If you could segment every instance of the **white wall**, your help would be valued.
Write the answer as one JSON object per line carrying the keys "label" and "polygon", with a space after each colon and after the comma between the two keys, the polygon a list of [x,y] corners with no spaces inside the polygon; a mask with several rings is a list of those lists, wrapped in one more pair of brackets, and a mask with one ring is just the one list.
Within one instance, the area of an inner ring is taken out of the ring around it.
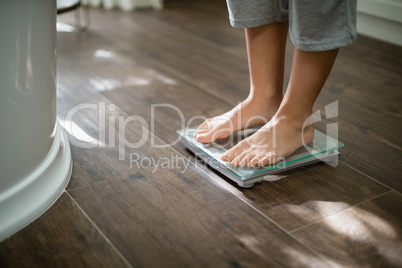
{"label": "white wall", "polygon": [[402,0],[359,0],[357,7],[358,12],[357,23],[357,28],[359,33],[368,36],[402,46]]}

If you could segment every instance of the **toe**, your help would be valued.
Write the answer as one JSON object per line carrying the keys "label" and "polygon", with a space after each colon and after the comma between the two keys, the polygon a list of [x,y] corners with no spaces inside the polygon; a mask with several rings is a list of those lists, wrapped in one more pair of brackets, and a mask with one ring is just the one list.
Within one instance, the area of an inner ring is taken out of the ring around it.
{"label": "toe", "polygon": [[224,121],[219,119],[216,119],[212,120],[208,120],[201,125],[199,127],[194,133],[194,137],[199,141],[205,143],[209,143],[215,141],[215,140],[225,138],[229,136],[233,131],[233,129],[229,127],[228,126],[227,122]]}
{"label": "toe", "polygon": [[258,166],[261,167],[267,166],[269,163],[269,158],[267,157],[263,157],[265,158],[260,159],[258,163]]}
{"label": "toe", "polygon": [[257,166],[262,157],[258,155],[259,156],[256,156],[250,160],[247,166],[249,167],[253,167]]}
{"label": "toe", "polygon": [[248,155],[248,152],[243,152],[239,154],[237,154],[237,156],[231,161],[231,165],[236,166],[240,166],[240,163],[243,159],[245,157]]}
{"label": "toe", "polygon": [[207,132],[211,129],[212,126],[211,121],[212,119],[211,118],[206,120],[201,124],[199,125],[197,129],[196,129],[194,133],[194,138],[197,134],[201,134]]}
{"label": "toe", "polygon": [[274,164],[274,159],[273,161],[275,155],[272,153],[268,153],[268,154],[261,158],[258,162],[258,166],[262,167],[265,166]]}
{"label": "toe", "polygon": [[212,141],[211,138],[211,132],[204,132],[206,133],[196,134],[195,137],[199,142],[204,143],[210,143]]}
{"label": "toe", "polygon": [[240,155],[240,153],[230,150],[226,151],[221,157],[221,160],[227,162],[231,162]]}
{"label": "toe", "polygon": [[244,146],[242,146],[243,141],[241,142],[229,150],[224,153],[221,158],[222,160],[227,162],[231,162],[245,150]]}
{"label": "toe", "polygon": [[221,160],[225,162],[230,162],[233,160],[230,160],[229,156],[228,156],[224,154],[224,155],[221,156]]}
{"label": "toe", "polygon": [[247,164],[251,163],[249,162],[256,156],[251,153],[249,153],[243,157],[239,164],[240,167],[244,167],[249,165]]}
{"label": "toe", "polygon": [[250,147],[248,143],[246,138],[245,140],[243,140],[237,144],[229,150],[228,149],[227,153],[235,153],[239,154],[245,151],[250,148]]}
{"label": "toe", "polygon": [[195,137],[200,134],[202,134],[208,132],[209,129],[206,127],[200,127],[194,132],[193,136]]}

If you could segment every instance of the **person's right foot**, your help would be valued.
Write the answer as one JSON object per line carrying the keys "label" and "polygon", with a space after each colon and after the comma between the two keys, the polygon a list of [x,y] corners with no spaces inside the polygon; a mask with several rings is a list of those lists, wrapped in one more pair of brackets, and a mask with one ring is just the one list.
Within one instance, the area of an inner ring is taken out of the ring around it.
{"label": "person's right foot", "polygon": [[292,116],[287,116],[278,114],[273,117],[270,122],[265,125],[252,135],[243,140],[235,146],[223,154],[221,158],[224,162],[230,162],[232,166],[249,167],[272,165],[280,161],[291,154],[299,148],[311,142],[314,137],[314,127],[312,124],[304,126],[305,121],[304,118],[292,118]]}
{"label": "person's right foot", "polygon": [[203,143],[209,143],[219,139],[227,137],[236,131],[254,126],[262,126],[268,123],[278,109],[282,99],[282,97],[273,98],[267,101],[267,99],[260,99],[253,97],[255,98],[248,98],[236,106],[228,112],[222,115],[207,119],[200,125],[194,134],[194,137],[199,141]]}

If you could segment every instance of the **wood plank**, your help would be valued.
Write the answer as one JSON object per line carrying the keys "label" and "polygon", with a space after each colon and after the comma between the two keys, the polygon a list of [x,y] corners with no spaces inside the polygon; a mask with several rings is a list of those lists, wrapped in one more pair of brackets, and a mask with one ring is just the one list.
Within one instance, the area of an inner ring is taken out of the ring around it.
{"label": "wood plank", "polygon": [[[59,64],[59,71],[63,73],[58,75],[58,97],[57,101],[59,122],[66,128],[72,153],[73,161],[73,170],[71,180],[66,189],[80,187],[92,183],[111,178],[130,172],[128,164],[123,161],[118,161],[119,155],[115,147],[119,145],[118,138],[118,130],[113,138],[114,146],[109,140],[109,123],[111,117],[118,120],[118,116],[121,115],[118,111],[110,111],[109,105],[114,105],[98,92],[93,92],[87,87],[82,87],[80,76],[76,72],[66,68],[62,68],[62,64]],[[77,105],[93,105],[95,109],[81,109],[75,112],[71,121],[65,122],[65,118],[70,111],[73,111],[74,107],[80,107]],[[105,123],[99,124],[99,114],[105,115]],[[104,133],[103,141],[100,141],[101,137],[100,133]],[[108,158],[116,159],[117,161],[107,161]],[[98,143],[91,145],[89,141],[94,141]],[[98,145],[103,142],[103,147]],[[117,128],[114,125],[113,129]]]}
{"label": "wood plank", "polygon": [[124,261],[110,243],[105,239],[85,216],[71,199],[65,192],[56,203],[38,219],[19,232],[0,243],[0,266],[3,267],[129,267],[127,262]]}
{"label": "wood plank", "polygon": [[163,12],[148,9],[139,11],[158,19],[165,24],[169,24],[184,31],[185,32],[212,44],[227,52],[247,60],[247,56],[245,50],[245,46],[244,29],[230,27],[229,16],[225,1],[213,1],[207,0],[205,1],[170,1],[165,3]]}
{"label": "wood plank", "polygon": [[[121,13],[112,11],[106,12],[100,11],[91,13],[91,20],[95,23],[91,30],[102,35],[110,41],[110,43],[114,43],[120,51],[131,57],[141,55],[158,62],[159,66],[190,83],[202,88],[212,94],[223,94],[232,103],[236,103],[244,99],[248,94],[249,82],[247,62],[230,54],[224,53],[220,49],[204,43],[198,39],[187,35],[171,26],[160,22],[147,15],[135,12],[135,16],[121,16]],[[106,20],[110,20],[109,24],[102,24]]]}
{"label": "wood plank", "polygon": [[337,213],[352,206],[386,192],[388,189],[359,174],[343,164],[339,164],[336,168],[326,165],[321,165],[309,167],[292,172],[287,172],[274,176],[267,176],[264,182],[251,189],[237,189],[236,194],[266,215],[287,231],[291,231],[298,228]]}
{"label": "wood plank", "polygon": [[[110,116],[118,122],[118,117],[124,115],[126,119],[128,115],[118,110],[111,112],[108,108],[112,103],[101,94],[102,91],[118,91],[122,88],[133,88],[139,95],[134,99],[127,95],[130,105],[136,110],[129,115],[141,115],[147,120],[151,113],[150,106],[143,106],[143,100],[152,98],[151,91],[158,95],[161,91],[150,90],[159,88],[168,93],[169,88],[174,88],[178,82],[176,77],[160,72],[151,64],[136,58],[127,60],[124,54],[115,53],[111,58],[94,57],[100,46],[104,52],[112,51],[112,45],[95,34],[91,33],[85,35],[80,34],[59,34],[58,87],[58,116],[62,121],[73,107],[87,103],[99,107],[103,102],[106,109],[103,111],[106,124],[102,128],[99,124],[99,110],[85,109],[78,112],[73,119],[74,124],[89,136],[95,138],[99,137],[100,132],[105,133],[104,141],[110,144],[109,129]],[[118,150],[107,145],[103,148],[96,147],[89,149],[81,148],[72,144],[74,162],[73,177],[67,189],[71,189],[131,172],[128,162],[118,160],[119,154]],[[116,123],[114,141],[115,147],[119,145],[118,126]],[[79,47],[78,53],[72,53],[69,48],[74,45]],[[220,103],[212,98],[216,107],[221,107]],[[212,116],[211,111],[206,111],[204,116]],[[192,104],[182,98],[184,105]],[[187,85],[181,82],[180,85],[184,90]],[[177,136],[168,135],[175,140]],[[148,119],[148,127],[151,127],[151,123]],[[222,109],[215,112],[222,112]]]}
{"label": "wood plank", "polygon": [[374,55],[375,61],[371,58],[371,54],[367,54],[370,49],[358,42],[353,46],[343,49],[335,68],[328,81],[327,90],[323,91],[317,102],[317,106],[322,107],[334,101],[339,101],[339,123],[340,139],[347,145],[343,150],[343,161],[348,164],[399,192],[402,192],[402,184],[400,180],[400,167],[402,162],[400,158],[402,147],[400,136],[401,128],[399,122],[402,122],[402,111],[401,100],[402,94],[399,89],[402,79],[400,72],[402,68],[402,63],[389,56],[395,53],[402,53],[402,49],[391,45],[384,45],[388,50],[376,50],[374,44],[371,50]]}
{"label": "wood plank", "polygon": [[301,241],[323,255],[336,267],[400,267],[402,263],[402,245],[401,241],[402,231],[402,216],[401,212],[402,196],[394,191],[380,197],[327,218],[317,223],[304,228],[294,233]]}
{"label": "wood plank", "polygon": [[[150,267],[257,267],[312,266],[327,267],[326,263],[278,228],[260,214],[237,198],[229,191],[217,183],[211,183],[202,171],[190,165],[184,174],[171,169],[163,169],[141,168],[129,175],[69,191],[73,197],[130,262],[133,266]],[[171,155],[157,154],[168,159]]]}
{"label": "wood plank", "polygon": [[[106,90],[110,90],[120,82],[111,76],[99,77],[97,73],[91,70],[102,70],[105,66],[109,66],[107,70],[119,65],[126,56],[118,54],[111,57],[97,56],[97,53],[113,53],[114,45],[95,32],[86,32],[58,33],[58,73],[57,77],[58,91],[57,105],[59,121],[63,122],[68,112],[78,105],[95,105],[96,109],[82,109],[75,114],[72,121],[75,127],[75,134],[79,136],[84,134],[84,138],[92,138],[98,141],[101,133],[104,133],[104,147],[85,148],[75,145],[72,135],[69,135],[74,162],[72,177],[67,189],[81,187],[93,183],[105,180],[131,172],[128,157],[123,161],[119,159],[119,140],[118,117],[123,115],[125,120],[129,115],[120,112],[118,106],[114,112],[109,109],[110,105],[115,105],[99,92]],[[154,73],[152,69],[143,68],[139,66],[125,65],[126,69],[138,67],[140,69],[131,69],[136,75],[128,77],[130,83],[136,83],[145,79],[158,81],[163,78],[160,74]],[[115,121],[113,128],[115,137],[109,136],[109,124],[112,117]],[[105,122],[102,126],[99,121],[99,111],[104,116]],[[128,141],[135,142],[131,137],[127,137]]]}

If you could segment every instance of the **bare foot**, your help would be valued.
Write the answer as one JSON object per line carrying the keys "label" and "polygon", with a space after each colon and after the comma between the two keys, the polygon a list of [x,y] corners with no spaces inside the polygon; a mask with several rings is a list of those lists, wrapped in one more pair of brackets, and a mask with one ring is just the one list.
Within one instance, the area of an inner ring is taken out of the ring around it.
{"label": "bare foot", "polygon": [[221,158],[224,162],[229,162],[234,166],[247,167],[263,166],[270,164],[275,164],[291,154],[300,147],[311,142],[314,136],[314,125],[309,125],[303,129],[303,120],[293,120],[289,118],[274,116],[272,120],[261,128],[255,133],[246,139],[237,144],[236,146],[226,152]]}
{"label": "bare foot", "polygon": [[194,134],[194,136],[199,142],[206,143],[212,142],[218,139],[225,138],[237,131],[246,128],[259,125],[262,126],[268,122],[276,112],[283,97],[279,97],[276,97],[269,100],[262,98],[248,98],[228,112],[222,115],[207,119],[198,128]]}

